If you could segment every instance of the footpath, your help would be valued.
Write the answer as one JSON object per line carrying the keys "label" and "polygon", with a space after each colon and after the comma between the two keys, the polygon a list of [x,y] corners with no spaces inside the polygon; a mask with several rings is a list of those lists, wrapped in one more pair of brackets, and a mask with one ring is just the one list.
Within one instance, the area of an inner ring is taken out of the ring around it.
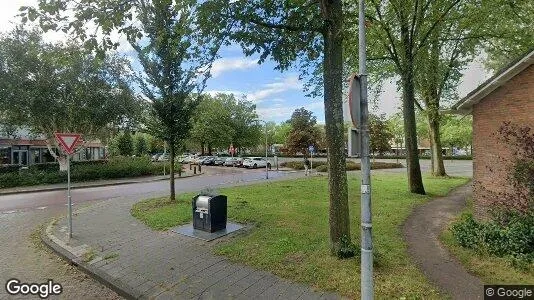
{"label": "footpath", "polygon": [[[314,291],[311,287],[293,283],[269,273],[231,262],[223,257],[212,254],[212,248],[217,244],[232,238],[232,235],[211,242],[207,242],[180,235],[171,231],[159,232],[151,230],[130,215],[131,206],[145,197],[117,198],[77,210],[73,217],[73,238],[69,240],[67,236],[67,227],[65,219],[50,223],[42,234],[43,241],[58,253],[126,298],[137,299],[316,299],[340,299],[339,295]],[[233,185],[250,184],[241,182]]]}
{"label": "footpath", "polygon": [[439,237],[442,232],[455,216],[465,208],[466,201],[472,194],[472,187],[470,183],[454,190],[446,196],[435,199],[415,209],[404,224],[403,229],[404,235],[408,245],[408,252],[426,276],[432,281],[444,292],[456,299],[482,299],[484,294],[483,283],[479,278],[468,273],[465,269],[448,251],[440,242]]}

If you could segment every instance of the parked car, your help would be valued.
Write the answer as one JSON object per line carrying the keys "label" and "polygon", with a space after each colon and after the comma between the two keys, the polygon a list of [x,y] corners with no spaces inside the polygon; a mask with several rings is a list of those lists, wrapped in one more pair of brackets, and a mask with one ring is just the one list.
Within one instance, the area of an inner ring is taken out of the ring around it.
{"label": "parked car", "polygon": [[203,157],[203,158],[199,160],[199,164],[204,165],[213,165],[215,160],[215,157],[213,156],[207,156]]}
{"label": "parked car", "polygon": [[262,157],[250,157],[252,158],[248,158],[243,161],[243,167],[250,168],[256,168],[260,167],[261,168],[265,167],[269,168],[271,167],[271,163],[264,158]]}
{"label": "parked car", "polygon": [[214,160],[214,165],[220,166],[225,164],[224,163],[228,157],[216,157]]}
{"label": "parked car", "polygon": [[226,159],[223,165],[226,166],[234,166],[232,167],[240,166],[242,163],[242,158],[236,157],[230,157]]}
{"label": "parked car", "polygon": [[166,153],[161,154],[158,158],[158,161],[168,161],[170,157],[170,155]]}
{"label": "parked car", "polygon": [[159,156],[163,155],[160,153],[158,153],[151,156],[151,161],[154,162],[158,161]]}

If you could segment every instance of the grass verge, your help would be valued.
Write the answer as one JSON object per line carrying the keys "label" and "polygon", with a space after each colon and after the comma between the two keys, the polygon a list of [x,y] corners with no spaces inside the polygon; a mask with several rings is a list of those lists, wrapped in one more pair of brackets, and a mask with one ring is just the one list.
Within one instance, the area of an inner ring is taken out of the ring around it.
{"label": "grass verge", "polygon": [[489,284],[530,284],[534,283],[534,265],[529,268],[523,269],[519,269],[513,266],[509,260],[471,249],[465,248],[458,243],[450,229],[455,222],[459,220],[461,215],[467,213],[472,213],[472,202],[469,202],[467,207],[451,224],[440,236],[441,241],[462,264],[469,272],[481,278],[484,283]]}
{"label": "grass verge", "polygon": [[[345,296],[359,298],[359,257],[343,260],[330,256],[329,245],[328,212],[328,183],[325,175],[295,180],[224,189],[220,192],[227,195],[229,203],[228,216],[235,221],[256,225],[254,229],[216,247],[215,252],[232,260],[265,270],[294,281],[311,285],[319,289],[335,291]],[[424,203],[433,197],[447,194],[452,188],[467,182],[468,178],[424,178],[428,196],[411,194],[406,190],[406,175],[390,174],[375,174],[373,178],[373,223],[375,250],[379,253],[375,271],[375,293],[378,298],[439,298],[439,293],[410,260],[407,253],[400,226],[415,206]],[[132,214],[152,228],[162,230],[191,221],[191,194],[186,194],[171,202],[164,198],[152,199],[138,203],[132,208]],[[349,193],[352,239],[359,244],[360,182],[358,176],[349,176]]]}

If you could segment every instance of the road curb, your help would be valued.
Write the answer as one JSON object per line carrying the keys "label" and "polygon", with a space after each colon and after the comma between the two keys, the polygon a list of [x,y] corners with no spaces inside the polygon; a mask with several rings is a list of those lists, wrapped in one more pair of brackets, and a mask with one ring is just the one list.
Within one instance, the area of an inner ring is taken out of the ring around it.
{"label": "road curb", "polygon": [[[113,186],[133,184],[154,182],[159,181],[168,180],[171,178],[157,178],[159,179],[142,180],[119,182],[108,183],[96,184],[92,184],[80,186],[71,186],[71,190],[98,187]],[[9,191],[3,192],[5,191],[0,191],[0,196],[18,194],[24,194],[44,192],[57,191],[66,189],[66,187],[56,187],[52,188],[47,188],[31,190]],[[195,174],[179,177],[175,177],[175,179],[179,179],[192,177],[197,176],[204,175],[204,173],[198,173],[200,174]]]}
{"label": "road curb", "polygon": [[121,296],[127,299],[138,299],[143,295],[136,295],[131,288],[125,286],[117,280],[105,273],[94,268],[89,264],[84,262],[80,257],[75,255],[73,249],[67,251],[67,247],[72,248],[64,243],[52,234],[52,228],[56,222],[55,220],[50,222],[47,226],[43,228],[40,234],[41,241],[50,249],[70,264],[75,266],[80,270],[111,289]]}

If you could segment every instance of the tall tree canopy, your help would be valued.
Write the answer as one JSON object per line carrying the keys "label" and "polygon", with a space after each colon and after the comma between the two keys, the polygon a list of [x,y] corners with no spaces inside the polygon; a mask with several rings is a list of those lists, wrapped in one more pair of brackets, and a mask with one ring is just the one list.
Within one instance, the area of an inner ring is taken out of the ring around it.
{"label": "tall tree canopy", "polygon": [[290,153],[302,152],[305,156],[309,155],[308,148],[311,144],[316,147],[320,139],[320,128],[316,127],[317,122],[315,117],[312,112],[302,108],[301,108],[294,111],[289,122],[291,125],[291,129],[287,138],[286,145]]}
{"label": "tall tree canopy", "polygon": [[84,50],[78,44],[56,45],[45,43],[41,38],[41,32],[37,30],[28,31],[18,28],[0,38],[0,111],[5,113],[7,123],[26,127],[36,134],[41,134],[46,138],[49,147],[56,145],[53,132],[75,132],[83,134],[83,138],[87,141],[105,136],[108,126],[116,126],[126,123],[136,116],[141,106],[140,100],[134,96],[130,88],[132,78],[127,75],[131,73],[128,61],[117,56],[109,56],[101,57]]}
{"label": "tall tree canopy", "polygon": [[324,100],[326,141],[328,148],[330,212],[330,239],[332,253],[339,253],[343,240],[350,242],[350,228],[343,125],[342,96],[343,70],[343,5],[342,0],[296,1],[272,1],[258,0],[240,1],[214,0],[205,2],[202,10],[205,23],[211,25],[204,27],[212,33],[214,26],[229,29],[230,38],[240,44],[246,55],[260,54],[260,63],[271,57],[277,64],[277,69],[285,70],[292,66],[299,65],[303,77],[312,74],[320,78]]}
{"label": "tall tree canopy", "polygon": [[[39,0],[37,8],[29,7],[23,8],[24,17],[32,21],[38,19],[42,27],[48,29],[59,29],[73,33],[84,41],[87,47],[103,51],[118,46],[111,40],[111,34],[117,32],[125,36],[130,44],[136,51],[144,72],[139,75],[139,83],[144,94],[152,104],[149,117],[146,121],[145,127],[155,137],[163,140],[169,145],[170,157],[170,198],[175,199],[174,172],[174,156],[176,148],[189,136],[191,126],[191,116],[197,105],[206,81],[209,77],[211,65],[216,56],[222,40],[222,35],[213,31],[215,27],[211,27],[209,35],[199,35],[201,27],[197,13],[200,4],[195,0],[170,1],[166,0],[99,1],[96,5],[94,0],[61,0],[55,1]],[[90,34],[85,25],[89,22],[96,24],[103,38],[99,39],[98,32]]]}

